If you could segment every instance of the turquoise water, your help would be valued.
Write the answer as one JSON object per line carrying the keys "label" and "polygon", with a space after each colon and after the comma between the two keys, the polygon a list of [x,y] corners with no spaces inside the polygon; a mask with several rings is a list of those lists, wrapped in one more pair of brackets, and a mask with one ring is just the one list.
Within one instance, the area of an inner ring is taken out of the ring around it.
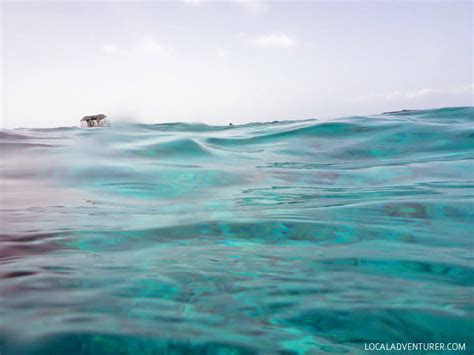
{"label": "turquoise water", "polygon": [[117,124],[110,128],[87,129],[75,128],[1,130],[0,339],[0,354],[124,354],[197,353],[201,354],[294,353],[364,353],[365,342],[465,342],[467,354],[474,348],[473,299],[473,177],[473,106],[350,117],[324,122],[311,120],[218,127],[199,124]]}

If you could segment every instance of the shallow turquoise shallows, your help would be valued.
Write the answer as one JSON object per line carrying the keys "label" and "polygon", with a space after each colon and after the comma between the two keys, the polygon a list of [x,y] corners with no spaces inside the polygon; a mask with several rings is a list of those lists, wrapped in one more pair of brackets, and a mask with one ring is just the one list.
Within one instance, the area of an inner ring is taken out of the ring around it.
{"label": "shallow turquoise shallows", "polygon": [[1,130],[0,354],[223,354],[364,353],[368,343],[429,342],[466,344],[465,353],[472,353],[474,346],[474,252],[473,247],[474,107],[462,107],[343,118],[327,122],[314,120],[264,123],[222,127],[183,123],[151,125],[117,123],[111,127]]}

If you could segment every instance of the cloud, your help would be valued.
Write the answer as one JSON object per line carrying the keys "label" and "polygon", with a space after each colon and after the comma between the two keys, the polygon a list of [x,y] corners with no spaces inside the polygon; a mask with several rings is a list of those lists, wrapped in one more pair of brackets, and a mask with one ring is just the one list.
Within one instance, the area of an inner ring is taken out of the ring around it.
{"label": "cloud", "polygon": [[164,47],[153,38],[153,36],[147,35],[143,37],[143,38],[139,44],[136,49],[143,52],[148,53],[164,53],[165,51]]}
{"label": "cloud", "polygon": [[207,0],[181,0],[185,3],[196,5],[198,5],[206,1]]}
{"label": "cloud", "polygon": [[222,49],[218,49],[216,52],[216,55],[220,58],[226,58],[228,56],[228,52],[227,51]]}
{"label": "cloud", "polygon": [[259,47],[263,47],[288,48],[295,47],[297,44],[296,40],[292,37],[284,33],[274,33],[266,35],[260,36],[250,41],[251,45]]}
{"label": "cloud", "polygon": [[355,103],[390,102],[400,100],[416,100],[432,96],[441,95],[453,95],[474,94],[474,84],[464,84],[459,86],[441,89],[427,88],[422,88],[411,90],[396,90],[389,92],[378,94],[370,94],[356,97],[346,100]]}
{"label": "cloud", "polygon": [[[255,15],[265,11],[268,7],[268,0],[225,0],[222,2],[232,3],[240,5],[246,10],[250,13]],[[213,0],[180,0],[184,3],[195,5],[200,5],[206,3],[211,3]]]}
{"label": "cloud", "polygon": [[469,83],[471,84],[467,84],[456,87],[451,89],[449,93],[452,94],[469,94],[474,95],[474,83]]}
{"label": "cloud", "polygon": [[139,54],[160,54],[169,53],[169,50],[156,40],[153,36],[149,35],[144,35],[140,40],[133,45],[127,46],[120,46],[114,43],[107,43],[102,46],[101,50],[108,54],[115,53],[119,51],[123,54],[130,54],[134,53]]}
{"label": "cloud", "polygon": [[233,2],[237,3],[243,6],[246,10],[255,15],[263,12],[267,10],[268,6],[268,2],[261,0],[233,0]]}
{"label": "cloud", "polygon": [[[431,88],[423,88],[417,90],[405,92],[404,94],[406,98],[411,99],[421,98],[432,94],[436,91],[435,90]],[[403,93],[401,93],[402,95],[403,97]]]}
{"label": "cloud", "polygon": [[106,53],[113,53],[118,51],[119,50],[119,46],[118,45],[109,43],[110,44],[105,44],[102,46],[102,50]]}

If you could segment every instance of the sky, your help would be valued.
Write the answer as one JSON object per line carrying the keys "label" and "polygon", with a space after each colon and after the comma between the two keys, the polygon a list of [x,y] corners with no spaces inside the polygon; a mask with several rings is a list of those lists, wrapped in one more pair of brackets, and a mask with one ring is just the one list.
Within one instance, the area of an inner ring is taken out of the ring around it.
{"label": "sky", "polygon": [[473,5],[471,1],[350,1],[177,0],[165,2],[113,1],[92,2],[48,1],[1,1],[1,128],[76,126],[84,115],[104,113],[113,121],[125,120],[152,123],[184,121],[221,125],[273,120],[323,119],[396,110],[473,105]]}

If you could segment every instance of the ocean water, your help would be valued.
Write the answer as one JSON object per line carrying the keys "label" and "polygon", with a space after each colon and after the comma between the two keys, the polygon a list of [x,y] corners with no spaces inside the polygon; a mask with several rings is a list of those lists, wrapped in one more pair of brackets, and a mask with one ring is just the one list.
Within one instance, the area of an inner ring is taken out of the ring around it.
{"label": "ocean water", "polygon": [[69,128],[1,130],[0,354],[272,354],[365,353],[365,343],[425,342],[465,343],[465,353],[472,353],[474,345],[473,140],[474,107],[461,107],[350,117],[324,122],[313,120],[264,123],[220,127],[197,124],[116,124],[110,128]]}

